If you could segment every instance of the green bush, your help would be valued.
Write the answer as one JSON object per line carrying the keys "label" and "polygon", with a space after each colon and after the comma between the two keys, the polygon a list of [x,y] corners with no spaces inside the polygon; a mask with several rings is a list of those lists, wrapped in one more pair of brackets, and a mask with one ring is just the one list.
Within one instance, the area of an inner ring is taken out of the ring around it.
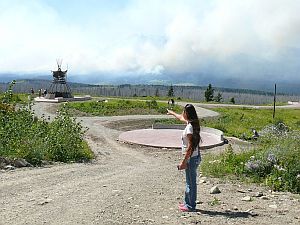
{"label": "green bush", "polygon": [[83,142],[83,138],[84,132],[83,128],[80,123],[77,123],[75,118],[71,118],[67,111],[63,109],[58,115],[53,122],[49,123],[49,131],[45,139],[48,145],[48,152],[50,160],[66,162],[84,159],[85,157],[90,158],[90,155],[86,155],[86,153],[82,150],[84,149]]}
{"label": "green bush", "polygon": [[44,119],[40,120],[36,119],[31,111],[26,108],[22,108],[16,109],[11,102],[13,98],[10,97],[5,99],[0,105],[0,156],[11,158],[23,158],[33,165],[37,165],[41,164],[43,160],[49,160],[66,162],[87,160],[92,158],[93,154],[83,139],[83,136],[85,131],[79,123],[72,119],[66,110],[63,108],[53,122],[48,122]]}
{"label": "green bush", "polygon": [[58,116],[50,123],[43,120],[35,120],[32,113],[24,108],[17,111],[13,111],[1,112],[0,131],[1,136],[0,143],[0,156],[4,156],[10,158],[23,158],[35,165],[41,164],[42,160],[46,160],[67,162],[91,159],[93,155],[91,151],[86,151],[86,146],[83,140],[84,131],[81,125],[74,120],[65,112],[60,112]]}

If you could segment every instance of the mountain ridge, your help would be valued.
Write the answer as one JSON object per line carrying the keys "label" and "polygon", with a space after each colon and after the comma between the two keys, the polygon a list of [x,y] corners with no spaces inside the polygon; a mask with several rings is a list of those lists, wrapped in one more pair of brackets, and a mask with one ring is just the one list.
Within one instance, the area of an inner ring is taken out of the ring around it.
{"label": "mountain ridge", "polygon": [[[277,93],[300,95],[300,82],[274,81],[271,82],[265,78],[259,80],[242,78],[244,79],[230,78],[222,78],[214,76],[200,76],[196,77],[191,75],[183,76],[176,76],[175,78],[165,75],[147,76],[141,75],[131,76],[127,75],[121,76],[110,76],[102,74],[97,75],[93,74],[87,74],[85,75],[71,75],[67,77],[68,82],[84,84],[103,85],[120,85],[124,84],[139,85],[162,85],[167,86],[171,85],[178,86],[197,86],[204,87],[210,84],[214,87],[233,89],[252,90],[266,92],[274,92],[274,84],[277,83]],[[52,81],[52,75],[38,74],[24,74],[0,73],[0,82],[4,83],[13,80],[43,80]]]}

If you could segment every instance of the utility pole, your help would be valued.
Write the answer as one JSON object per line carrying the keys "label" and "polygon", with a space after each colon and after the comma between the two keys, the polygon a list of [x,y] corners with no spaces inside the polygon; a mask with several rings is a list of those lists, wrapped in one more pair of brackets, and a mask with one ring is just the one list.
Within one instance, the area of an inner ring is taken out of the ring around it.
{"label": "utility pole", "polygon": [[276,82],[275,84],[274,97],[274,101],[273,114],[273,120],[275,118],[275,114],[276,100]]}

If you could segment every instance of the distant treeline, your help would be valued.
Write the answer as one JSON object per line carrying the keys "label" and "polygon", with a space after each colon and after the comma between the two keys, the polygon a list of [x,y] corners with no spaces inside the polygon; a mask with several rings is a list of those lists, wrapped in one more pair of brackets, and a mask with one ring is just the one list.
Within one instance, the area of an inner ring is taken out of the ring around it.
{"label": "distant treeline", "polygon": [[[75,83],[69,83],[72,91],[75,95],[78,94],[96,96],[135,97],[133,96],[142,97],[154,96],[163,97],[167,97],[169,92],[170,86],[158,85],[132,85],[128,84],[118,85],[95,85]],[[269,104],[273,102],[273,93],[255,90],[225,88],[213,87],[216,96],[219,92],[222,96],[221,102],[229,103],[230,99],[234,98],[236,104],[251,104],[255,105],[260,104]],[[174,95],[174,99],[180,98],[183,99],[190,99],[196,101],[205,101],[204,93],[207,87],[199,86],[173,86]],[[20,80],[15,84],[14,91],[17,93],[29,93],[32,87],[36,92],[40,89],[47,89],[52,81],[44,80]],[[277,102],[300,101],[300,96],[295,95],[277,94]],[[8,87],[9,83],[0,83],[0,91],[5,91]]]}

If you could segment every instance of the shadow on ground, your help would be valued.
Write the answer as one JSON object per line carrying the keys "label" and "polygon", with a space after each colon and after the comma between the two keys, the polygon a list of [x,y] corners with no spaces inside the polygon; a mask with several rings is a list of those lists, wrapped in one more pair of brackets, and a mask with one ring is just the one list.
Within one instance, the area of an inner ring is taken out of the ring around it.
{"label": "shadow on ground", "polygon": [[217,211],[201,210],[197,210],[195,211],[205,215],[214,216],[221,216],[229,218],[247,218],[255,216],[257,216],[258,215],[250,212],[244,212],[236,211],[238,212],[228,211],[223,212]]}

